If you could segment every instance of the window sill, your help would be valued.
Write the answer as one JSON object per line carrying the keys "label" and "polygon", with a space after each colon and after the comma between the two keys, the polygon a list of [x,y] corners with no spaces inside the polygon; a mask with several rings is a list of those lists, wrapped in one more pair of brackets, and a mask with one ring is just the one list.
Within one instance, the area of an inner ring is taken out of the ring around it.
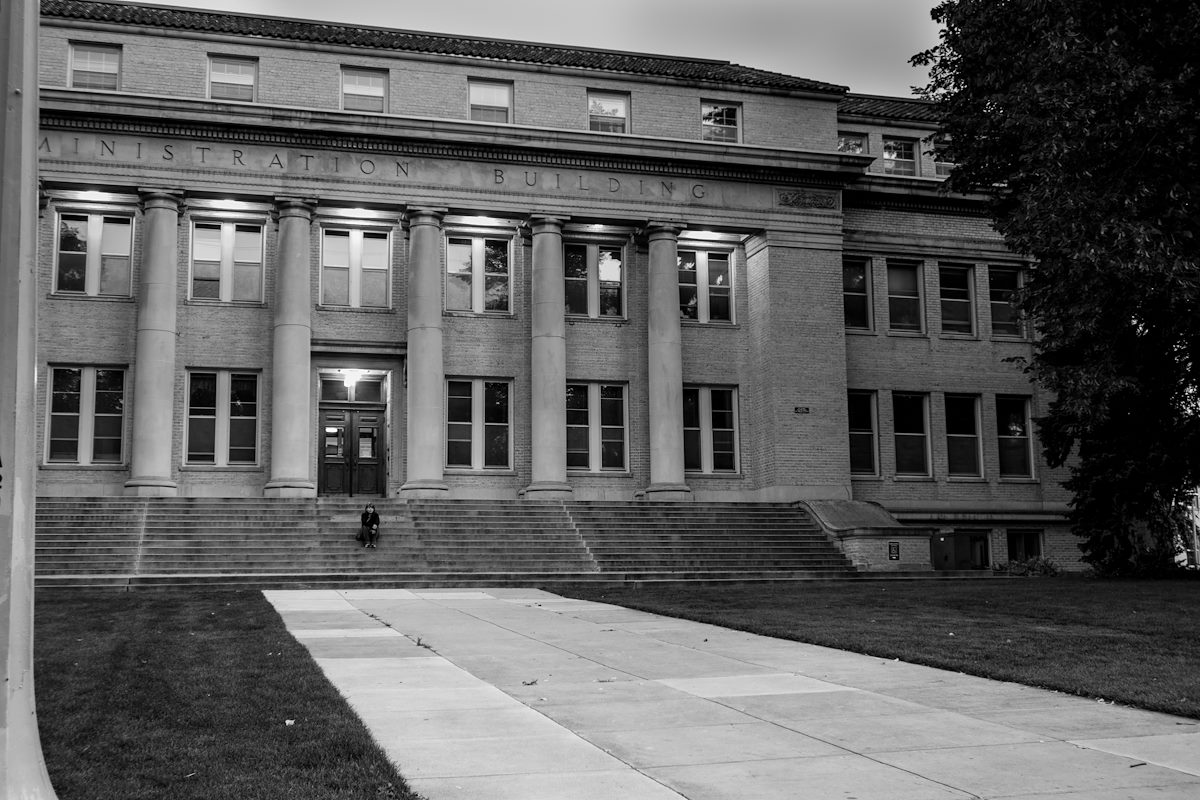
{"label": "window sill", "polygon": [[894,475],[892,479],[896,482],[912,482],[921,483],[919,482],[931,483],[935,482],[934,476],[928,475]]}
{"label": "window sill", "polygon": [[681,327],[691,327],[707,329],[726,329],[735,330],[740,328],[739,323],[724,321],[715,321],[704,322],[688,319],[681,319]]}
{"label": "window sill", "polygon": [[319,304],[315,307],[318,311],[337,312],[357,312],[371,314],[390,314],[394,312],[393,308],[367,307],[359,307],[336,305],[325,305]]}
{"label": "window sill", "polygon": [[486,319],[516,319],[518,315],[514,312],[476,312],[460,310],[443,310],[443,316],[448,317]]}
{"label": "window sill", "polygon": [[185,464],[180,467],[181,472],[240,472],[244,473],[255,472],[264,472],[264,467],[260,465],[236,465],[228,466],[206,465],[195,465]]}
{"label": "window sill", "polygon": [[566,322],[569,326],[577,323],[594,324],[608,324],[618,328],[629,324],[630,320],[626,317],[591,317],[579,315],[566,315]]}
{"label": "window sill", "polygon": [[988,481],[986,477],[982,476],[953,476],[947,476],[946,480],[949,483],[977,484],[987,483]]}
{"label": "window sill", "polygon": [[86,464],[58,462],[46,462],[39,465],[39,469],[55,471],[62,470],[98,470],[117,471],[128,470],[128,465],[123,463],[119,464],[112,464],[108,463],[100,464]]}
{"label": "window sill", "polygon": [[222,301],[218,300],[189,298],[185,304],[189,306],[206,307],[227,307],[250,308],[257,309],[266,308],[268,304],[264,301]]}
{"label": "window sill", "polygon": [[59,292],[52,292],[48,295],[48,299],[95,302],[135,303],[135,298],[132,296],[96,295],[89,295],[81,293]]}
{"label": "window sill", "polygon": [[597,477],[612,478],[632,478],[632,473],[627,470],[608,470],[598,471],[578,469],[568,469],[567,473],[569,477],[587,478]]}
{"label": "window sill", "polygon": [[882,476],[877,474],[855,473],[851,473],[851,481],[882,482],[883,480]]}
{"label": "window sill", "polygon": [[929,339],[929,333],[922,331],[917,331],[895,330],[889,329],[886,335],[902,338],[910,338]]}
{"label": "window sill", "polygon": [[710,473],[694,472],[689,472],[684,473],[688,480],[697,479],[731,479],[744,480],[746,476],[739,472],[714,472]]}
{"label": "window sill", "polygon": [[867,328],[854,328],[846,327],[844,330],[846,335],[865,336],[873,336],[877,335],[877,331]]}
{"label": "window sill", "polygon": [[1026,484],[1035,485],[1040,484],[1040,481],[1036,478],[1032,476],[1000,476],[997,482],[1004,484]]}
{"label": "window sill", "polygon": [[978,341],[979,337],[973,333],[942,332],[939,337],[947,340],[970,341]]}
{"label": "window sill", "polygon": [[510,468],[482,468],[478,469],[455,467],[444,467],[444,475],[453,476],[486,476],[509,477],[516,476],[516,471]]}

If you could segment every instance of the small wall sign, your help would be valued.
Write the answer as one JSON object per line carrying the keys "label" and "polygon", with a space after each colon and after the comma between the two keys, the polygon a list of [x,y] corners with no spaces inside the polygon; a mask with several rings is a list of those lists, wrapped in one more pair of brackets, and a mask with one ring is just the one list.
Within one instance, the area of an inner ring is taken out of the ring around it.
{"label": "small wall sign", "polygon": [[900,541],[888,541],[888,561],[896,561],[900,560]]}

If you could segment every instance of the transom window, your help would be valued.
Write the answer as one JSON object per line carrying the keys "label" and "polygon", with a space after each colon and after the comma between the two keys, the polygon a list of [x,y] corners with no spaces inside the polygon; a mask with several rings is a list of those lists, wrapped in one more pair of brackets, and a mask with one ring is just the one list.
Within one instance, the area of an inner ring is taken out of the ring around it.
{"label": "transom window", "polygon": [[1019,289],[1021,275],[1019,269],[991,266],[988,271],[989,275],[989,289],[993,336],[1004,336],[1019,337],[1023,335],[1022,323],[1013,303],[1013,297]]}
{"label": "transom window", "polygon": [[451,237],[447,241],[445,300],[445,310],[481,313],[507,313],[510,309],[510,241],[505,239]]}
{"label": "transom window", "polygon": [[89,296],[117,296],[128,297],[131,293],[131,264],[133,221],[130,217],[99,214],[61,213],[59,217],[59,234],[55,280],[55,292],[77,293]]}
{"label": "transom window", "polygon": [[849,390],[848,395],[848,411],[850,466],[852,474],[869,475],[877,475],[877,432],[876,393],[872,391]]}
{"label": "transom window", "polygon": [[918,332],[922,331],[922,305],[920,287],[920,268],[918,263],[888,259],[887,266],[888,298],[889,308],[889,327],[891,331]]}
{"label": "transom window", "polygon": [[447,381],[446,466],[450,468],[475,469],[508,469],[511,463],[510,429],[511,425],[510,394],[511,386],[510,382],[482,379],[456,379]]}
{"label": "transom window", "polygon": [[354,308],[390,308],[389,278],[390,252],[390,234],[384,231],[327,228],[322,231],[322,243],[321,304],[331,306],[344,306]]}
{"label": "transom window", "polygon": [[263,235],[261,225],[221,221],[197,221],[193,223],[191,299],[198,300],[261,302],[263,298]]}
{"label": "transom window", "polygon": [[589,130],[594,131],[614,133],[629,133],[629,98],[627,94],[604,92],[588,92],[588,108]]}
{"label": "transom window", "polygon": [[852,154],[863,154],[867,152],[868,139],[866,134],[847,132],[839,132],[838,137],[837,151]]}
{"label": "transom window", "polygon": [[999,473],[1001,477],[1032,477],[1032,461],[1029,410],[1029,401],[1028,397],[1012,396],[996,396],[997,431],[999,456]]}
{"label": "transom window", "polygon": [[732,276],[729,252],[679,250],[677,257],[681,319],[703,322],[732,322]]}
{"label": "transom window", "polygon": [[47,461],[51,463],[69,463],[81,465],[118,464],[123,462],[124,392],[125,373],[123,369],[100,367],[52,367],[51,372],[50,418],[47,439]]}
{"label": "transom window", "polygon": [[258,64],[256,59],[221,56],[211,56],[209,60],[210,75],[209,98],[217,100],[229,100],[250,102],[255,101],[257,69]]}
{"label": "transom window", "polygon": [[75,43],[70,46],[70,86],[74,88],[88,89],[115,90],[120,89],[121,55],[121,48],[117,46],[93,44]]}
{"label": "transom window", "polygon": [[565,309],[568,315],[587,316],[593,318],[622,318],[624,314],[623,269],[623,249],[619,246],[597,244],[567,243],[564,249]]}
{"label": "transom window", "polygon": [[470,80],[468,84],[469,92],[469,115],[471,120],[496,123],[508,123],[512,121],[512,104],[513,86],[509,83],[477,80]]}
{"label": "transom window", "polygon": [[740,128],[739,124],[740,106],[736,104],[704,102],[702,106],[702,140],[707,141],[734,143],[740,142]]}
{"label": "transom window", "polygon": [[349,111],[382,112],[386,111],[387,81],[387,72],[382,70],[342,67],[342,97],[343,109]]}
{"label": "transom window", "polygon": [[188,373],[188,414],[186,436],[186,463],[196,465],[233,466],[257,464],[258,457],[258,374],[219,370],[215,371],[192,371]]}
{"label": "transom window", "polygon": [[685,470],[703,473],[733,473],[738,471],[738,444],[736,390],[732,388],[712,387],[685,387],[683,393],[684,454]]}
{"label": "transom window", "polygon": [[845,258],[843,262],[843,299],[845,328],[868,329],[872,328],[870,294],[869,265],[867,260],[862,258]]}
{"label": "transom window", "polygon": [[980,443],[978,415],[978,398],[970,395],[956,395],[946,394],[945,402],[948,472],[949,476],[976,477],[981,475]]}
{"label": "transom window", "polygon": [[912,393],[893,393],[893,414],[896,475],[929,476],[928,418],[927,407],[927,395]]}
{"label": "transom window", "polygon": [[944,265],[939,265],[939,275],[942,328],[942,333],[953,333],[970,334],[974,332],[973,295],[973,268],[968,265]]}
{"label": "transom window", "polygon": [[567,469],[595,471],[626,470],[626,425],[625,390],[623,385],[592,383],[570,383],[566,385]]}
{"label": "transom window", "polygon": [[883,138],[883,169],[885,173],[893,175],[914,176],[918,175],[916,141],[907,139]]}

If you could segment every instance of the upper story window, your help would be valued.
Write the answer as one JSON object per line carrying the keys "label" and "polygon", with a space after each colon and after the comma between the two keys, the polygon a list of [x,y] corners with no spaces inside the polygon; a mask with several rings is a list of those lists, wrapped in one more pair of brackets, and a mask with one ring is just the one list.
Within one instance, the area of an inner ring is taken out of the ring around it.
{"label": "upper story window", "polygon": [[677,258],[681,319],[703,322],[732,322],[732,276],[729,252],[679,250]]}
{"label": "upper story window", "polygon": [[70,86],[74,88],[89,89],[116,90],[120,88],[121,66],[121,48],[117,46],[82,43],[73,43],[70,47]]}
{"label": "upper story window", "polygon": [[954,168],[954,162],[950,161],[947,155],[948,145],[947,141],[935,141],[933,151],[935,174],[938,177],[947,177]]}
{"label": "upper story window", "polygon": [[479,80],[468,80],[470,115],[471,120],[496,123],[510,123],[513,119],[512,109],[513,87],[510,83]]}
{"label": "upper story window", "polygon": [[196,300],[263,302],[263,231],[261,225],[224,221],[198,221],[193,222],[190,298]]}
{"label": "upper story window", "polygon": [[464,311],[476,313],[495,312],[508,313],[511,307],[510,264],[510,242],[506,239],[450,237],[447,241],[445,299],[445,309],[449,311]]}
{"label": "upper story window", "polygon": [[1019,337],[1023,335],[1023,328],[1021,320],[1013,304],[1013,296],[1019,290],[1021,283],[1021,274],[1020,269],[990,266],[988,271],[989,283],[989,294],[993,336]]}
{"label": "upper story window", "polygon": [[325,228],[322,232],[321,273],[321,305],[355,308],[390,308],[390,235],[387,231],[338,228]]}
{"label": "upper story window", "polygon": [[839,132],[837,150],[841,152],[853,154],[863,154],[868,152],[867,148],[868,140],[867,135],[862,133],[844,132]]}
{"label": "upper story window", "polygon": [[344,110],[383,113],[386,109],[387,87],[387,72],[383,70],[342,67],[342,106]]}
{"label": "upper story window", "polygon": [[870,296],[869,263],[865,258],[844,258],[843,263],[843,298],[845,327],[855,329],[871,329],[871,307]]}
{"label": "upper story window", "polygon": [[256,99],[257,72],[258,63],[256,59],[224,56],[210,56],[209,63],[210,80],[209,85],[209,98],[216,100],[229,100],[251,102]]}
{"label": "upper story window", "polygon": [[953,265],[941,264],[939,268],[940,298],[943,333],[953,333],[970,334],[974,333],[973,268],[968,265]]}
{"label": "upper story window", "polygon": [[707,141],[737,143],[741,140],[739,123],[740,111],[740,106],[736,104],[704,102],[702,106],[702,140]]}
{"label": "upper story window", "polygon": [[893,175],[910,176],[918,176],[917,161],[917,145],[916,140],[885,137],[883,141],[883,168],[885,173]]}
{"label": "upper story window", "polygon": [[121,463],[123,459],[124,403],[125,372],[122,368],[86,367],[51,367],[50,421],[47,436],[47,461],[51,463],[67,463],[83,465]]}
{"label": "upper story window", "polygon": [[604,92],[594,92],[588,91],[588,108],[589,130],[594,131],[614,133],[629,133],[629,98],[627,94]]}
{"label": "upper story window", "polygon": [[622,247],[599,244],[567,243],[564,248],[565,314],[598,318],[622,318],[624,314],[624,279]]}
{"label": "upper story window", "polygon": [[889,259],[887,263],[887,272],[889,315],[889,329],[893,331],[918,332],[922,331],[922,304],[920,288],[920,266],[916,262],[898,261]]}
{"label": "upper story window", "polygon": [[131,259],[133,236],[133,221],[131,217],[100,214],[62,213],[59,217],[59,235],[55,276],[55,291],[61,293],[77,293],[89,296],[113,296],[128,297],[131,293]]}

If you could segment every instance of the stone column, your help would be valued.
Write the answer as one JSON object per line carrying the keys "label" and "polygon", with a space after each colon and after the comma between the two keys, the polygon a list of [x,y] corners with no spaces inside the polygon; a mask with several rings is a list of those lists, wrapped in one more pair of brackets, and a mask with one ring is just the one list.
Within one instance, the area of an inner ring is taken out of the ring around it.
{"label": "stone column", "polygon": [[648,368],[650,451],[650,486],[643,491],[647,500],[674,500],[690,498],[690,489],[684,481],[682,375],[681,325],[680,321],[677,254],[678,236],[682,226],[674,223],[652,222],[647,227],[649,248],[648,287]]}
{"label": "stone column", "polygon": [[131,462],[131,477],[125,484],[125,494],[143,496],[175,496],[178,486],[172,478],[174,423],[175,352],[177,324],[179,194],[159,189],[141,191],[144,223],[143,252],[140,274],[134,368]]}
{"label": "stone column", "polygon": [[311,202],[281,197],[277,202],[279,229],[273,333],[271,456],[270,479],[263,492],[266,497],[316,497],[316,486],[312,479],[311,358],[312,309],[311,278],[311,225],[313,210]]}
{"label": "stone column", "polygon": [[407,360],[407,465],[406,482],[401,488],[401,495],[413,497],[443,497],[447,490],[444,477],[445,420],[444,416],[445,378],[443,356],[441,234],[442,209],[411,209],[407,217],[409,229]]}
{"label": "stone column", "polygon": [[565,292],[563,268],[562,219],[549,216],[534,216],[531,221],[533,231],[532,252],[532,279],[531,404],[530,408],[532,482],[524,491],[524,496],[533,499],[567,498],[572,494],[566,479],[566,389]]}
{"label": "stone column", "polygon": [[52,800],[56,796],[49,780],[40,744],[34,692],[33,642],[36,446],[35,441],[37,357],[36,342],[38,216],[36,139],[38,131],[37,84],[38,5],[32,0],[11,0],[0,5],[0,85],[5,93],[0,108],[0,664],[3,670],[3,687],[0,691],[0,797],[28,800]]}

